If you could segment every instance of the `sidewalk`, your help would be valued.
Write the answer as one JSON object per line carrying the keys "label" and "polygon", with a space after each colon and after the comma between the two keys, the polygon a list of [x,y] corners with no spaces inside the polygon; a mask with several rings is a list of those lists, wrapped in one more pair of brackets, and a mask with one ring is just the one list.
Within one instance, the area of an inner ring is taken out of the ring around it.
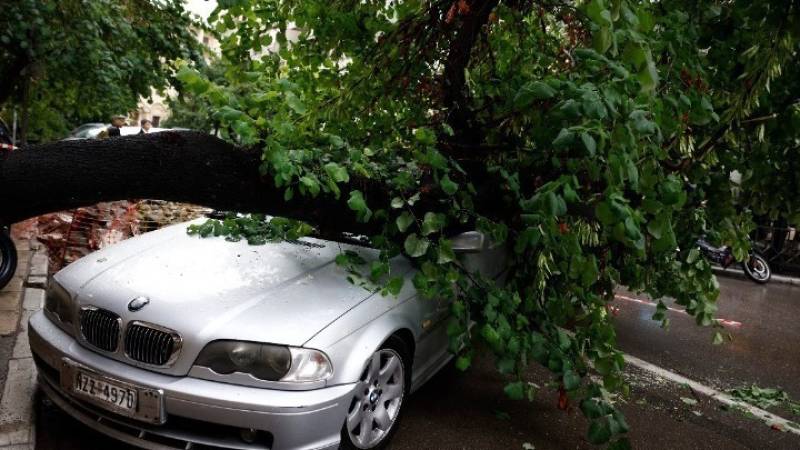
{"label": "sidewalk", "polygon": [[[742,270],[730,267],[726,269],[718,266],[712,266],[712,270],[715,274],[730,277],[744,279],[749,279]],[[770,279],[769,283],[774,283],[785,284],[795,286],[800,286],[800,278],[782,275],[773,274]]]}
{"label": "sidewalk", "polygon": [[19,262],[15,276],[9,284],[0,291],[0,340],[3,346],[0,358],[0,438],[0,450],[30,450],[35,448],[35,424],[33,410],[33,397],[36,391],[36,372],[30,351],[27,333],[27,323],[30,316],[42,307],[44,300],[48,261],[46,251],[38,243],[27,240],[15,240],[18,252]]}

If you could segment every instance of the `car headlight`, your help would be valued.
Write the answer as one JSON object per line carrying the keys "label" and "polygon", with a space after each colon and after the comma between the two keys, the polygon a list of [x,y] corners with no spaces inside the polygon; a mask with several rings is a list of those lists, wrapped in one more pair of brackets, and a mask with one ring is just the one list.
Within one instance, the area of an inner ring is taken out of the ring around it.
{"label": "car headlight", "polygon": [[75,322],[75,309],[72,298],[68,291],[54,280],[50,280],[46,293],[44,309],[48,312],[51,318],[55,320],[57,324],[72,326]]}
{"label": "car headlight", "polygon": [[325,354],[317,350],[240,341],[220,340],[208,344],[201,352],[194,365],[205,367],[219,374],[230,374],[236,372],[247,373],[259,379],[271,381],[307,382],[324,380],[332,374],[332,367],[329,359]]}

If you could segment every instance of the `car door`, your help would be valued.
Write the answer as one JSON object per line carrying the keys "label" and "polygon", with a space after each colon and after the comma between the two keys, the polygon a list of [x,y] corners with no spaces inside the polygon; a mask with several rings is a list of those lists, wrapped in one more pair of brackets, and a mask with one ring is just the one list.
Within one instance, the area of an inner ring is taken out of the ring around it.
{"label": "car door", "polygon": [[[417,341],[414,366],[415,386],[419,386],[453,357],[449,347],[449,337],[447,333],[447,326],[451,310],[451,299],[442,298],[434,299],[426,299],[419,297],[414,300],[420,312],[422,332]],[[507,256],[507,248],[503,245],[492,245],[482,236],[473,235],[466,237],[475,241],[459,244],[457,235],[454,239],[454,247],[458,258],[463,267],[472,272],[480,274],[485,277],[503,281]]]}

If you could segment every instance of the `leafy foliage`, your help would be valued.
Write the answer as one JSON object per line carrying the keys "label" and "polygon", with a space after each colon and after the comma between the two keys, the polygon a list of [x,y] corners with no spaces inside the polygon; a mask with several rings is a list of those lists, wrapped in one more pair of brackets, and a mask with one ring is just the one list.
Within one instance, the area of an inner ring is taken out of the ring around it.
{"label": "leafy foliage", "polygon": [[733,389],[729,391],[732,397],[763,409],[784,406],[792,415],[800,415],[800,402],[792,400],[786,392],[780,389],[772,388],[761,388],[755,385],[751,385]]}
{"label": "leafy foliage", "polygon": [[171,62],[179,58],[203,62],[191,29],[195,23],[184,10],[183,2],[178,0],[96,0],[92,1],[70,0],[58,1],[16,0],[3,3],[0,21],[0,105],[8,109],[18,105],[23,116],[28,109],[30,139],[41,140],[63,137],[70,128],[84,122],[96,121],[107,122],[112,114],[124,114],[135,107],[140,96],[151,97],[151,88],[162,89],[167,86],[172,72]]}
{"label": "leafy foliage", "polygon": [[[188,65],[178,75],[184,86],[211,104],[220,123],[230,128],[241,143],[263,152],[261,170],[290,201],[300,198],[343,199],[360,222],[374,224],[373,243],[384,261],[403,253],[419,264],[413,284],[422,296],[452,299],[452,317],[448,327],[459,368],[469,368],[474,342],[481,339],[496,356],[498,370],[516,377],[504,390],[512,398],[523,399],[535,392],[523,379],[524,368],[535,361],[549,368],[566,396],[580,401],[581,409],[590,420],[589,441],[626,449],[628,424],[612,404],[608,392],[623,389],[621,358],[608,308],[618,284],[659,297],[670,296],[703,326],[713,326],[718,288],[707,263],[694,248],[695,239],[704,233],[732,245],[738,258],[745,254],[753,207],[758,214],[796,215],[796,172],[781,159],[798,148],[797,79],[785,79],[797,69],[798,5],[791,1],[680,1],[593,0],[578,2],[473,1],[230,1],[222,1],[211,20],[221,38],[226,69],[224,81],[207,79]],[[508,270],[504,282],[466,269],[451,248],[453,231],[475,228],[508,250]],[[754,118],[770,111],[788,118],[763,126]],[[343,256],[341,262],[354,270],[372,263]],[[653,318],[667,323],[662,302]],[[744,175],[741,186],[730,180],[734,170]],[[778,165],[783,177],[770,176]],[[264,51],[276,43],[278,52]]]}

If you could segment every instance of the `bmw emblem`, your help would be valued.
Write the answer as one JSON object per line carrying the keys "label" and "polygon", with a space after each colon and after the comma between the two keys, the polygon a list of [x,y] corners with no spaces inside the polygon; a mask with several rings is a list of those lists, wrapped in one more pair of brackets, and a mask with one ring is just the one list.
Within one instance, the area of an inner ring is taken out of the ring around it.
{"label": "bmw emblem", "polygon": [[138,311],[145,307],[151,300],[147,297],[141,296],[135,298],[129,302],[128,306],[128,310],[133,312]]}

